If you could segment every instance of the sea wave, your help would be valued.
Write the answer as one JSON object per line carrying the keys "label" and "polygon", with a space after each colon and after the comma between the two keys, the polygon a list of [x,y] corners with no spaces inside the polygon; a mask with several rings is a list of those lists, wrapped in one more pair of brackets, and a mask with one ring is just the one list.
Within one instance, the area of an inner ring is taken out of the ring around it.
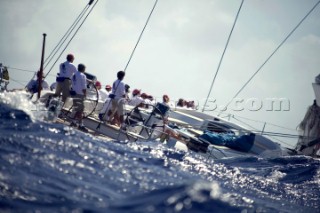
{"label": "sea wave", "polygon": [[118,141],[112,141],[86,134],[65,125],[46,122],[33,111],[24,108],[34,103],[24,100],[23,107],[18,107],[20,99],[10,98],[0,102],[0,211],[15,212],[83,212],[87,211],[100,212],[319,212],[320,206],[320,160],[304,156],[295,156],[271,158],[249,157],[248,156],[215,160],[193,152],[182,152],[155,141],[130,143]]}

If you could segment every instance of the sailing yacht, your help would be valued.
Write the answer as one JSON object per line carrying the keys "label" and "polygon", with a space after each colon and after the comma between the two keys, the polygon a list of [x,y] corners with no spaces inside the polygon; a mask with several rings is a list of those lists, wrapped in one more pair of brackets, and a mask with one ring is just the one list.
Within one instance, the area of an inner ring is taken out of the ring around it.
{"label": "sailing yacht", "polygon": [[[299,146],[293,151],[284,148],[277,143],[260,134],[235,123],[226,120],[217,116],[210,115],[194,110],[188,110],[176,108],[170,108],[160,103],[151,106],[147,109],[136,107],[126,106],[126,120],[128,127],[123,129],[99,119],[98,114],[103,105],[99,100],[95,85],[89,82],[87,94],[91,94],[85,101],[85,108],[86,116],[84,120],[86,127],[90,129],[92,134],[101,134],[111,139],[131,142],[140,141],[148,141],[152,140],[164,143],[175,148],[187,151],[191,150],[209,156],[216,158],[228,157],[245,155],[274,156],[286,155],[291,153],[315,155],[317,153],[318,141],[319,136],[316,132],[317,125],[313,125],[317,112],[316,108],[319,101],[310,109],[312,116],[307,116],[307,119],[300,125],[303,132],[299,142]],[[52,92],[43,90],[41,99],[48,109],[48,120],[54,120],[68,124],[73,115],[72,103],[69,99],[63,106],[59,100],[51,98]],[[89,8],[93,1],[91,0],[80,14],[72,26],[80,25],[78,29],[81,27],[86,18],[85,13],[90,14]],[[147,24],[150,17],[157,2],[156,1],[146,23]],[[76,27],[71,27],[67,34],[65,35],[70,35],[72,30]],[[134,48],[127,65],[128,65],[134,52]],[[77,29],[68,44],[78,31]],[[314,91],[319,90],[317,84]],[[54,63],[47,74],[48,75],[55,63]],[[57,118],[61,111],[63,115]],[[307,152],[310,148],[314,151]],[[138,41],[139,43],[143,30],[142,32]],[[318,91],[315,96],[319,95]],[[83,19],[82,23],[79,21]]]}
{"label": "sailing yacht", "polygon": [[[277,156],[288,155],[288,150],[264,136],[255,133],[241,126],[218,117],[210,115],[194,110],[179,108],[172,108],[162,103],[158,103],[155,105],[148,105],[148,108],[135,106],[125,105],[125,120],[127,127],[123,129],[106,121],[99,120],[99,113],[102,108],[104,103],[95,94],[96,90],[92,81],[87,93],[92,95],[85,99],[85,111],[86,115],[83,121],[85,126],[89,129],[91,134],[101,134],[109,139],[127,142],[148,141],[155,141],[183,151],[193,151],[215,159],[229,157],[248,155],[273,157]],[[52,98],[53,92],[49,91],[45,91],[41,98],[42,102],[47,104],[48,109],[48,118],[54,119],[67,125],[71,122],[73,116],[72,103],[69,98],[61,109],[61,102],[55,98]],[[59,114],[63,114],[60,118],[54,117]]]}

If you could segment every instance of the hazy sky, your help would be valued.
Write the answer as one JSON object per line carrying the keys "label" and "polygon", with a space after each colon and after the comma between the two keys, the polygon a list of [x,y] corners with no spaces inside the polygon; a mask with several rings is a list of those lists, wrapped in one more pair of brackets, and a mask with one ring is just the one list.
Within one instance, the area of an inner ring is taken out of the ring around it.
{"label": "hazy sky", "polygon": [[[237,0],[159,0],[158,4],[127,71],[125,81],[133,88],[138,88],[157,97],[167,94],[173,99],[184,98],[202,103],[206,97],[241,1]],[[320,6],[318,6],[266,65],[238,97],[241,98],[255,98],[265,105],[268,98],[287,98],[290,102],[290,111],[267,111],[265,107],[257,111],[246,110],[239,112],[232,110],[226,112],[256,120],[264,121],[295,129],[304,116],[308,106],[312,103],[314,96],[311,84],[319,73],[320,61]],[[256,71],[288,34],[319,0],[245,0],[218,75],[212,91],[211,98],[216,100],[218,106],[226,104],[249,78]],[[86,64],[88,72],[95,74],[103,84],[110,84],[116,78],[116,72],[124,68],[153,5],[154,0],[100,0],[90,16],[54,68],[47,79],[49,83],[53,82],[58,71],[58,66],[69,52],[75,54],[75,64],[82,63]],[[40,65],[42,33],[47,33],[46,54],[47,56],[88,2],[87,0],[1,0],[0,7],[1,38],[0,43],[0,62],[7,66],[29,70],[37,70]],[[20,88],[32,77],[32,73],[10,69],[11,78],[21,83],[10,82],[9,88]],[[263,123],[249,123],[257,128],[263,128]],[[273,130],[271,126],[267,126],[267,131]]]}

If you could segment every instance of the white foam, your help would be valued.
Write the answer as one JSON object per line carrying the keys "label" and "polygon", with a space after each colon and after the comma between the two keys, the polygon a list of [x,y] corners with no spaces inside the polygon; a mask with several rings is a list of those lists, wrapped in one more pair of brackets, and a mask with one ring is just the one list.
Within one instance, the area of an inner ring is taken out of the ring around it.
{"label": "white foam", "polygon": [[275,182],[279,182],[278,181],[286,176],[286,173],[283,173],[277,170],[276,170],[272,172],[271,172],[270,176],[268,178]]}
{"label": "white foam", "polygon": [[30,99],[30,94],[24,91],[16,91],[12,92],[6,92],[0,93],[0,103],[2,103],[6,104],[15,109],[21,110],[28,114],[33,121],[38,120],[43,120],[44,117],[47,113],[45,109],[44,104],[39,102],[35,103],[33,103]]}

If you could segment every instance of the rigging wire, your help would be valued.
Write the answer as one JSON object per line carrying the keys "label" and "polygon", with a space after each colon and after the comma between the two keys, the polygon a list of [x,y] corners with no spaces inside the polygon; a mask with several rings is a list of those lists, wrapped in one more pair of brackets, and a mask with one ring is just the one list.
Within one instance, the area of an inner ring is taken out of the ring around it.
{"label": "rigging wire", "polygon": [[[233,118],[239,122],[240,122],[245,125],[249,126],[250,128],[255,129],[252,131],[259,134],[263,134],[263,133],[257,129],[246,123],[234,117]],[[285,144],[286,143],[276,138],[272,137],[269,135],[269,137],[275,140],[277,140],[277,141]],[[266,134],[264,134],[264,135],[268,135]]]}
{"label": "rigging wire", "polygon": [[[292,147],[296,146],[291,144],[290,144],[284,141],[279,139],[278,137],[281,137],[289,139],[295,139],[302,138],[302,136],[293,134],[280,133],[274,132],[263,131],[263,132],[258,130],[255,132],[255,130],[252,131],[252,132],[266,136],[268,136],[272,139],[277,141],[288,146]],[[238,119],[234,118],[236,120],[254,129],[256,128],[254,128],[246,123]],[[251,131],[250,129],[249,132],[251,132]]]}
{"label": "rigging wire", "polygon": [[[286,145],[289,147],[293,147],[295,146],[291,144],[283,141],[278,138],[279,137],[290,139],[306,138],[310,138],[306,136],[295,135],[293,134],[289,134],[274,132],[270,132],[264,131],[262,135],[267,136],[274,141],[276,141]],[[240,120],[238,120],[240,122],[246,125],[251,127],[253,129],[238,129],[236,128],[232,130],[231,128],[231,130],[232,132],[237,131],[244,133],[252,133],[261,135],[261,131],[255,128]],[[199,130],[203,130],[203,125],[188,125],[184,127],[187,128],[185,129],[191,128]],[[234,119],[236,120],[238,119]]]}
{"label": "rigging wire", "polygon": [[242,124],[246,124],[245,125],[250,127],[251,128],[255,131],[259,131],[261,134],[261,131],[260,131],[256,128],[240,120],[233,116],[232,117],[232,118],[242,123]]}
{"label": "rigging wire", "polygon": [[244,0],[242,0],[236,16],[231,30],[227,40],[227,42],[225,46],[224,50],[219,62],[216,72],[210,87],[209,92],[207,96],[206,100],[203,106],[202,112],[204,112],[205,107],[209,98],[211,94],[212,89],[218,73],[220,69],[221,64],[222,62],[227,48],[232,34],[237,21],[239,15],[243,4],[244,2]]}
{"label": "rigging wire", "polygon": [[[262,121],[252,119],[240,116],[237,115],[238,118],[240,118],[255,122],[261,123],[265,123],[269,125],[278,127],[284,129],[292,131],[298,131],[295,129],[293,129],[285,127],[275,124]],[[235,116],[234,114],[233,117]]]}
{"label": "rigging wire", "polygon": [[233,119],[236,115],[236,117],[251,121],[259,123],[267,123],[265,124],[277,127],[291,131],[297,131],[297,129],[294,129],[290,128],[275,124],[272,123],[259,120],[257,120],[241,116],[229,113],[226,113],[218,111],[212,110],[214,112],[218,113],[219,115],[223,114],[227,114],[226,115],[225,117],[219,117],[222,118],[229,118],[230,115]]}
{"label": "rigging wire", "polygon": [[19,81],[14,80],[11,78],[13,81],[25,87],[24,88],[28,87],[27,86],[27,84],[25,85],[19,82],[29,82],[34,78],[36,74],[36,71],[33,71],[24,69],[16,68],[8,66],[7,67],[14,70],[17,70],[25,72],[34,73],[34,74],[30,80],[30,81],[23,81],[17,82]]}
{"label": "rigging wire", "polygon": [[[8,66],[8,68],[10,68],[12,70],[16,70],[24,72],[32,73],[36,73],[38,71],[35,71],[24,69],[17,68]],[[54,76],[56,75],[51,75],[51,74],[48,76]],[[29,82],[27,81],[21,81],[24,82]]]}
{"label": "rigging wire", "polygon": [[[239,129],[239,131],[247,133],[250,133],[261,134],[265,136],[269,136],[272,139],[288,146],[293,147],[294,145],[288,143],[277,138],[275,137],[280,137],[284,138],[291,139],[305,138],[307,136],[296,135],[298,134],[292,134],[282,133],[270,131],[262,131],[252,126],[247,123],[236,118],[235,115],[229,114],[233,118],[239,122],[251,128],[252,129]],[[203,124],[199,125],[186,125],[185,128],[191,128],[201,130],[203,130]],[[249,119],[249,120],[262,123],[267,123],[255,120]],[[294,130],[292,129],[290,129],[276,125],[274,126],[276,126],[290,130]],[[236,116],[239,117],[241,116]],[[243,118],[245,117],[240,117]]]}
{"label": "rigging wire", "polygon": [[94,8],[99,1],[100,0],[97,0],[91,8],[90,10],[82,21],[80,25],[79,25],[77,29],[74,33],[73,35],[68,42],[57,58],[47,73],[44,78],[46,78],[50,72],[51,72],[53,68],[64,52],[74,38],[75,36],[78,32],[88,17],[91,13]]}
{"label": "rigging wire", "polygon": [[272,126],[278,127],[284,129],[291,131],[297,131],[297,129],[293,129],[281,126],[276,124],[268,123],[266,123]]}
{"label": "rigging wire", "polygon": [[[22,81],[19,81],[14,79],[10,77],[10,81],[12,81],[16,83],[22,85],[20,86],[25,86],[22,82],[21,84]],[[23,81],[23,82],[24,82],[25,81]]]}
{"label": "rigging wire", "polygon": [[156,0],[151,11],[143,28],[141,32],[134,48],[132,52],[126,65],[124,69],[124,72],[126,72],[128,66],[131,61],[132,58],[139,43],[146,28],[152,15],[155,8],[158,2],[158,0]]}
{"label": "rigging wire", "polygon": [[89,2],[84,8],[72,24],[63,36],[58,43],[54,48],[49,55],[45,60],[45,65],[44,69],[48,66],[59,50],[65,42],[69,36],[70,36],[72,32],[78,24],[79,22],[83,17],[86,12],[90,6]]}
{"label": "rigging wire", "polygon": [[[258,69],[249,79],[241,88],[228,103],[225,108],[227,108],[231,103],[243,90],[250,82],[258,73],[271,58],[280,48],[288,39],[302,23],[313,11],[319,4],[320,2],[319,0],[312,8],[302,19],[294,28],[286,37],[278,46],[264,62]],[[218,117],[220,115],[219,113]]]}
{"label": "rigging wire", "polygon": [[[264,131],[263,134],[264,135],[268,135],[281,137],[292,138],[310,138],[307,136],[303,136],[295,134],[289,134],[277,132],[268,131]],[[246,125],[247,126],[251,127],[253,129],[240,129],[234,128],[234,129],[242,132],[249,133],[261,134],[261,131],[240,120],[237,120],[240,122]],[[189,129],[187,128],[191,128],[199,130],[203,130],[203,125],[185,125],[184,128]],[[238,119],[234,119],[236,120]],[[183,126],[182,124],[181,126]],[[213,128],[214,130],[214,127]]]}
{"label": "rigging wire", "polygon": [[294,138],[298,138],[302,137],[300,135],[288,134],[283,133],[271,132],[263,132],[262,136],[263,135],[270,135],[279,137]]}
{"label": "rigging wire", "polygon": [[[126,71],[128,67],[129,63],[130,63],[133,56],[138,45],[139,44],[145,30],[153,13],[156,6],[158,2],[158,0],[155,0],[155,2],[146,21],[146,22],[141,32],[135,45],[133,50],[130,55],[129,59],[123,71],[126,73]],[[103,121],[101,121],[96,128],[96,129],[100,129],[100,127]],[[115,92],[117,91],[119,84],[115,87]],[[109,108],[109,107],[111,103],[111,101],[109,101],[107,108]],[[104,117],[107,112],[105,112],[102,117]]]}
{"label": "rigging wire", "polygon": [[[263,132],[242,121],[238,119],[233,115],[232,118],[233,118],[239,122],[240,122],[250,127],[251,128],[253,128],[253,130],[248,130],[249,132],[253,132],[262,134],[263,135],[268,136],[274,140],[275,140],[284,144],[288,146],[294,147],[293,146],[292,144],[289,144],[275,137],[280,137],[289,138],[293,139],[294,137],[296,139],[302,137],[299,135],[283,133],[271,132],[263,131]],[[292,129],[291,129],[277,125],[265,122],[263,122],[251,119],[245,118],[246,117],[236,116],[238,117],[249,120],[253,121],[267,124],[275,126],[292,131],[297,131]]]}
{"label": "rigging wire", "polygon": [[18,68],[7,66],[9,70],[10,69],[17,70],[25,72],[33,73],[37,71],[35,71],[24,69]]}

